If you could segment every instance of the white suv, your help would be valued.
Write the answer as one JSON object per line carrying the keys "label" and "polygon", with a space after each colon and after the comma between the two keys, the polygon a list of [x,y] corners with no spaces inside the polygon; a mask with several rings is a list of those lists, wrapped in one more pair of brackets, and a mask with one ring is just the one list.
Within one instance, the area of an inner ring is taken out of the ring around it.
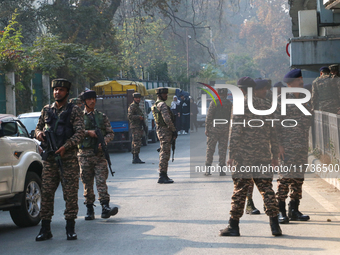
{"label": "white suv", "polygon": [[30,138],[24,125],[14,116],[10,115],[0,114],[0,202],[0,210],[9,211],[13,221],[18,227],[24,227],[37,225],[40,221],[41,195],[41,186],[42,160],[40,154],[40,147],[34,140]]}

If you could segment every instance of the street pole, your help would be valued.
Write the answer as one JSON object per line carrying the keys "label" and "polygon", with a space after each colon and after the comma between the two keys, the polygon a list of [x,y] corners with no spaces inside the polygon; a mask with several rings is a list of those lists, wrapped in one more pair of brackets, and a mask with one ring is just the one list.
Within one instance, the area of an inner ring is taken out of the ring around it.
{"label": "street pole", "polygon": [[188,32],[186,28],[186,46],[187,60],[187,78],[189,77],[188,72],[189,74],[189,51],[188,40],[189,42]]}

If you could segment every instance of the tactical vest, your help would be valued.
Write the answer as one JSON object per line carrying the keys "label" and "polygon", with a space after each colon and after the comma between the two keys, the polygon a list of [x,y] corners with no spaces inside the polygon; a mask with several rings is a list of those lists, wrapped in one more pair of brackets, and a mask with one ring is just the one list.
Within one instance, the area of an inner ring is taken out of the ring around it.
{"label": "tactical vest", "polygon": [[228,107],[228,102],[229,101],[221,99],[223,107],[218,101],[217,105],[216,110],[214,114],[214,119],[227,119],[229,121],[231,113],[230,112],[231,109],[230,108],[228,112],[227,105]]}
{"label": "tactical vest", "polygon": [[[158,127],[167,127],[167,126],[163,118],[161,113],[158,109],[157,107],[158,103],[162,102],[166,103],[163,101],[159,100],[155,102],[155,104],[151,107],[154,118],[156,123]],[[168,105],[166,105],[170,115],[171,119],[172,122],[175,123],[175,117],[170,108]]]}
{"label": "tactical vest", "polygon": [[326,80],[328,82],[322,81],[322,84],[318,86],[319,100],[319,102],[331,100],[336,100],[338,99],[338,95],[333,85],[333,83],[331,79],[330,78]]}
{"label": "tactical vest", "polygon": [[[93,148],[97,145],[97,141],[98,139],[93,137],[87,136],[85,136],[85,137],[78,146],[79,149],[86,149],[90,148],[95,149]],[[95,120],[97,125],[100,129],[104,137],[105,137],[106,133],[106,130],[104,125],[104,121],[103,114],[99,112],[95,112],[94,117],[95,115]],[[92,118],[93,117],[88,114],[84,114],[85,131],[86,130],[95,130],[95,126]]]}
{"label": "tactical vest", "polygon": [[72,137],[74,133],[72,124],[70,121],[71,113],[74,106],[75,105],[71,103],[67,103],[66,110],[62,111],[58,116],[57,111],[57,109],[49,107],[45,116],[45,128],[48,129],[52,129],[54,132],[56,136],[56,141],[58,148],[59,148],[65,144],[66,140],[67,140]]}

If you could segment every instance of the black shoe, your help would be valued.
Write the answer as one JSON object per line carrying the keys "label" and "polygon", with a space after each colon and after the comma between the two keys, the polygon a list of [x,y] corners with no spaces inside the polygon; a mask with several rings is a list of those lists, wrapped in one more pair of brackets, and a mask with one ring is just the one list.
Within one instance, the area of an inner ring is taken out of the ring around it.
{"label": "black shoe", "polygon": [[36,237],[36,241],[44,241],[52,238],[53,236],[50,229],[50,225],[51,221],[49,220],[42,220],[42,226],[39,233]]}
{"label": "black shoe", "polygon": [[[211,175],[210,170],[211,165],[206,165],[206,169],[205,167],[206,171],[204,174],[206,176],[210,176]],[[207,171],[207,169],[208,169],[208,170]]]}
{"label": "black shoe", "polygon": [[117,214],[118,212],[118,207],[113,207],[112,210],[109,206],[109,203],[107,202],[103,202],[102,205],[102,211],[101,218],[110,218],[110,216],[113,216]]}
{"label": "black shoe", "polygon": [[289,219],[286,214],[286,210],[285,205],[286,207],[285,201],[279,201],[278,208],[279,206],[279,210],[278,221],[280,224],[287,224],[289,223]]}
{"label": "black shoe", "polygon": [[67,240],[76,240],[77,238],[77,234],[75,232],[75,220],[67,220],[66,229]]}
{"label": "black shoe", "polygon": [[86,205],[87,209],[87,213],[85,217],[85,220],[94,220],[95,218],[94,209],[94,205],[92,204],[88,204]]}
{"label": "black shoe", "polygon": [[246,214],[260,214],[260,211],[255,207],[252,199],[247,199]]}
{"label": "black shoe", "polygon": [[278,216],[274,217],[270,217],[270,225],[272,233],[272,235],[276,236],[280,236],[282,235],[282,231],[279,225]]}
{"label": "black shoe", "polygon": [[303,215],[298,209],[300,201],[298,200],[291,200],[289,204],[289,213],[288,211],[289,220],[294,221],[307,221],[311,218],[307,215]]}
{"label": "black shoe", "polygon": [[146,162],[141,161],[140,157],[139,159],[139,154],[133,154],[133,158],[132,163],[135,164],[142,164]]}
{"label": "black shoe", "polygon": [[240,236],[239,227],[239,220],[235,220],[231,218],[229,220],[229,226],[228,224],[227,228],[220,230],[220,236]]}
{"label": "black shoe", "polygon": [[174,182],[174,181],[167,176],[167,173],[163,172],[162,171],[159,175],[158,183],[161,184],[170,184]]}

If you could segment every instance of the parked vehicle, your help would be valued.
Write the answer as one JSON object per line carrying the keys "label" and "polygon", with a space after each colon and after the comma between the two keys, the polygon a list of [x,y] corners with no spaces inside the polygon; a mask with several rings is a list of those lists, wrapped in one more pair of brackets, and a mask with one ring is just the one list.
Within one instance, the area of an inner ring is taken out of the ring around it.
{"label": "parked vehicle", "polygon": [[34,136],[34,132],[36,127],[39,120],[39,118],[41,114],[41,112],[32,112],[28,113],[20,114],[18,117],[19,120],[23,123],[32,138]]}
{"label": "parked vehicle", "polygon": [[[142,96],[140,104],[139,104],[144,114],[145,125],[147,128],[147,116],[145,100],[144,98],[147,92],[143,84],[139,82],[120,80],[115,81],[106,81],[98,83],[93,88],[96,92],[98,96],[97,99],[96,108],[107,115],[109,119],[114,132],[116,133],[113,141],[109,143],[109,147],[116,147],[130,151],[131,151],[131,134],[127,115],[129,106],[133,100],[132,94],[135,92],[139,92]],[[147,137],[144,134],[142,141],[143,145],[146,146],[148,141]],[[148,131],[146,131],[147,135]]]}
{"label": "parked vehicle", "polygon": [[41,149],[38,143],[31,139],[25,127],[18,118],[12,115],[4,114],[0,114],[0,146],[1,150],[0,157],[0,210],[9,211],[12,219],[17,226],[24,227],[37,225],[40,221],[41,191],[41,177],[43,165],[42,160],[40,155]]}

